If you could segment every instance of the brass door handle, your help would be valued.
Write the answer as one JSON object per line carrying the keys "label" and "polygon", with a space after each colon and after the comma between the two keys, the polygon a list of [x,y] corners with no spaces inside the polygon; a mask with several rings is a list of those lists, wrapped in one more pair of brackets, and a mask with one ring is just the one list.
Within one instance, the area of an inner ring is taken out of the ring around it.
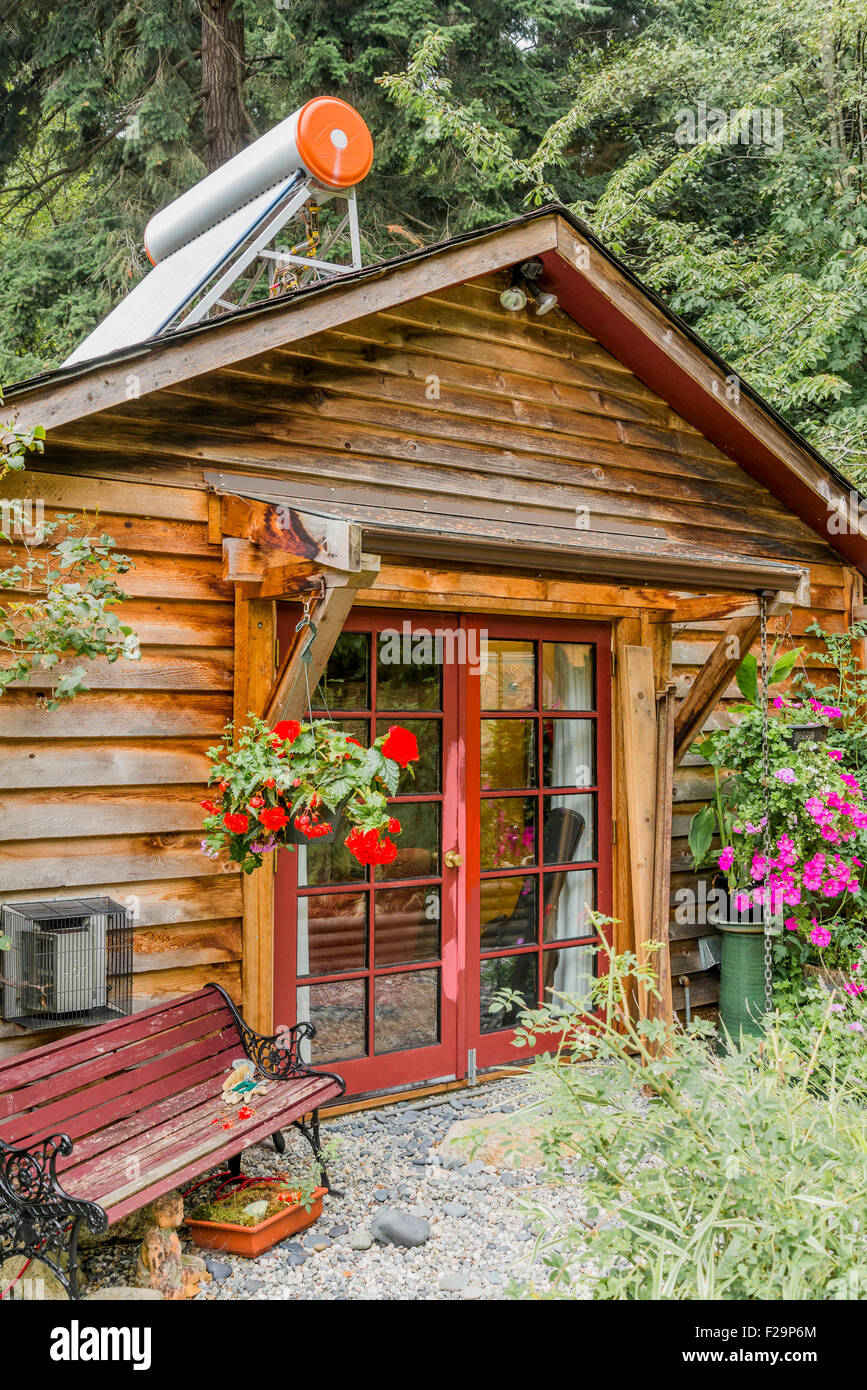
{"label": "brass door handle", "polygon": [[445,851],[444,858],[444,862],[448,868],[453,869],[460,867],[463,863],[463,857],[458,851],[454,850]]}

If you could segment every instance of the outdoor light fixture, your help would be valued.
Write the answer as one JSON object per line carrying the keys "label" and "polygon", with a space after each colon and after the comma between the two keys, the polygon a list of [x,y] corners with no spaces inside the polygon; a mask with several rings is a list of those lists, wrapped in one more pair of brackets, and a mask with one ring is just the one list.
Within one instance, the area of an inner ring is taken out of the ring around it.
{"label": "outdoor light fixture", "polygon": [[522,310],[526,306],[528,297],[526,292],[517,281],[503,291],[499,297],[502,307],[514,312]]}
{"label": "outdoor light fixture", "polygon": [[532,258],[513,269],[511,285],[500,294],[500,302],[503,307],[513,312],[520,311],[526,307],[531,296],[535,302],[535,316],[541,316],[547,313],[557,305],[558,299],[556,295],[542,289],[538,282],[544,271],[543,263],[538,258]]}
{"label": "outdoor light fixture", "polygon": [[555,294],[545,291],[537,284],[532,282],[528,282],[528,288],[536,303],[535,316],[542,316],[557,306],[558,302],[558,298]]}

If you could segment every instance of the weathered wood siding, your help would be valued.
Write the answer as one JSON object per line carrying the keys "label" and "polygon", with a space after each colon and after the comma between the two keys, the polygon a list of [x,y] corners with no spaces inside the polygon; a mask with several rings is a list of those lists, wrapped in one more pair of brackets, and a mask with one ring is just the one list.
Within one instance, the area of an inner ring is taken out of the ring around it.
{"label": "weathered wood siding", "polygon": [[[231,592],[222,581],[219,548],[206,542],[207,497],[201,490],[153,485],[47,471],[6,479],[4,495],[29,492],[44,499],[47,512],[86,509],[131,557],[136,567],[122,580],[129,597],[121,616],[140,633],[142,661],[91,664],[91,692],[50,713],[38,706],[46,678],[39,674],[28,688],[11,690],[0,699],[3,787],[0,797],[0,888],[4,902],[98,891],[135,908],[134,993],[137,1007],[198,988],[211,978],[237,993],[241,970],[240,885],[236,876],[220,874],[200,852],[201,799],[207,774],[205,751],[231,716],[233,615]],[[25,1038],[16,1025],[0,1024],[0,1056],[47,1037]]]}
{"label": "weathered wood siding", "polygon": [[[129,399],[111,409],[56,428],[30,483],[49,508],[99,510],[102,525],[134,559],[124,616],[143,638],[143,661],[94,667],[92,692],[51,715],[37,709],[37,688],[11,691],[0,700],[5,776],[0,818],[5,899],[92,889],[139,902],[135,993],[141,1002],[183,992],[213,977],[236,991],[239,983],[241,891],[237,875],[218,873],[198,849],[204,752],[232,711],[233,596],[221,578],[219,546],[208,541],[203,470],[247,471],[282,481],[288,501],[375,520],[383,513],[468,536],[474,523],[495,513],[530,535],[575,535],[577,525],[611,537],[648,536],[811,565],[816,616],[827,626],[846,626],[845,573],[831,548],[558,310],[542,319],[504,313],[497,299],[506,279],[494,276],[419,299],[138,399],[134,358],[130,358]],[[485,575],[468,539],[463,562],[451,568],[386,564],[376,590],[359,600],[456,610],[580,614],[567,580],[526,571]],[[674,888],[689,880],[684,838],[688,817],[707,791],[707,774],[687,759],[675,787]],[[685,692],[717,628],[707,623],[674,632],[671,656],[679,693]],[[643,634],[641,594],[609,580],[599,586],[597,613],[630,624],[631,641]],[[672,977],[698,970],[695,936],[677,939]],[[714,994],[713,976],[696,979],[695,1004]],[[811,617],[797,612],[791,630],[799,636]]]}

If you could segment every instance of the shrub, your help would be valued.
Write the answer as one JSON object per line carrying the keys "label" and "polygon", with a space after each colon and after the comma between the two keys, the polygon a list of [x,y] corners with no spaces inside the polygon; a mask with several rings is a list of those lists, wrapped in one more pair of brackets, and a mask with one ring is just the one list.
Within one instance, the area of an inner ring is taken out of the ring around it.
{"label": "shrub", "polygon": [[[543,1127],[542,1142],[553,1182],[577,1180],[564,1169],[567,1158],[582,1166],[580,1181],[587,1200],[582,1221],[559,1225],[540,1203],[532,1208],[539,1233],[535,1253],[548,1282],[543,1296],[570,1298],[586,1285],[595,1299],[789,1299],[858,1297],[867,1275],[862,1212],[867,1190],[867,1128],[862,1070],[829,1063],[828,1040],[832,1036],[831,996],[816,1026],[794,1029],[784,1010],[771,1019],[764,1040],[747,1040],[741,1049],[714,1050],[708,1024],[697,1023],[685,1031],[657,1021],[636,1022],[630,1015],[630,996],[637,986],[656,992],[653,970],[630,954],[608,958],[589,1007],[566,997],[523,1015],[517,1046],[557,1031],[558,1049],[532,1062],[537,1094],[528,1109]],[[539,1297],[538,1286],[514,1291]]]}

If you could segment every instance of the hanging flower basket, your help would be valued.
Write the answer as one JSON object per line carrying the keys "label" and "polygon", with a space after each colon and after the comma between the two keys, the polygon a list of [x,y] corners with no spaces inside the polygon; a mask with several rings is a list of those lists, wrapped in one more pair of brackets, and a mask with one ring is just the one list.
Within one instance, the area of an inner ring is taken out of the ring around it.
{"label": "hanging flower basket", "polygon": [[362,865],[392,863],[398,851],[392,836],[400,833],[400,823],[389,811],[388,798],[397,794],[401,776],[419,758],[415,735],[395,724],[367,749],[329,720],[281,721],[273,729],[253,715],[235,743],[232,725],[226,727],[222,743],[207,751],[212,767],[209,782],[211,796],[201,802],[205,815],[202,851],[214,860],[225,854],[246,873],[253,873],[270,853],[300,844],[333,843],[347,831],[343,843]]}
{"label": "hanging flower basket", "polygon": [[828,725],[819,722],[792,725],[787,731],[786,740],[789,746],[793,748],[805,742],[820,743],[826,740],[828,732]]}

